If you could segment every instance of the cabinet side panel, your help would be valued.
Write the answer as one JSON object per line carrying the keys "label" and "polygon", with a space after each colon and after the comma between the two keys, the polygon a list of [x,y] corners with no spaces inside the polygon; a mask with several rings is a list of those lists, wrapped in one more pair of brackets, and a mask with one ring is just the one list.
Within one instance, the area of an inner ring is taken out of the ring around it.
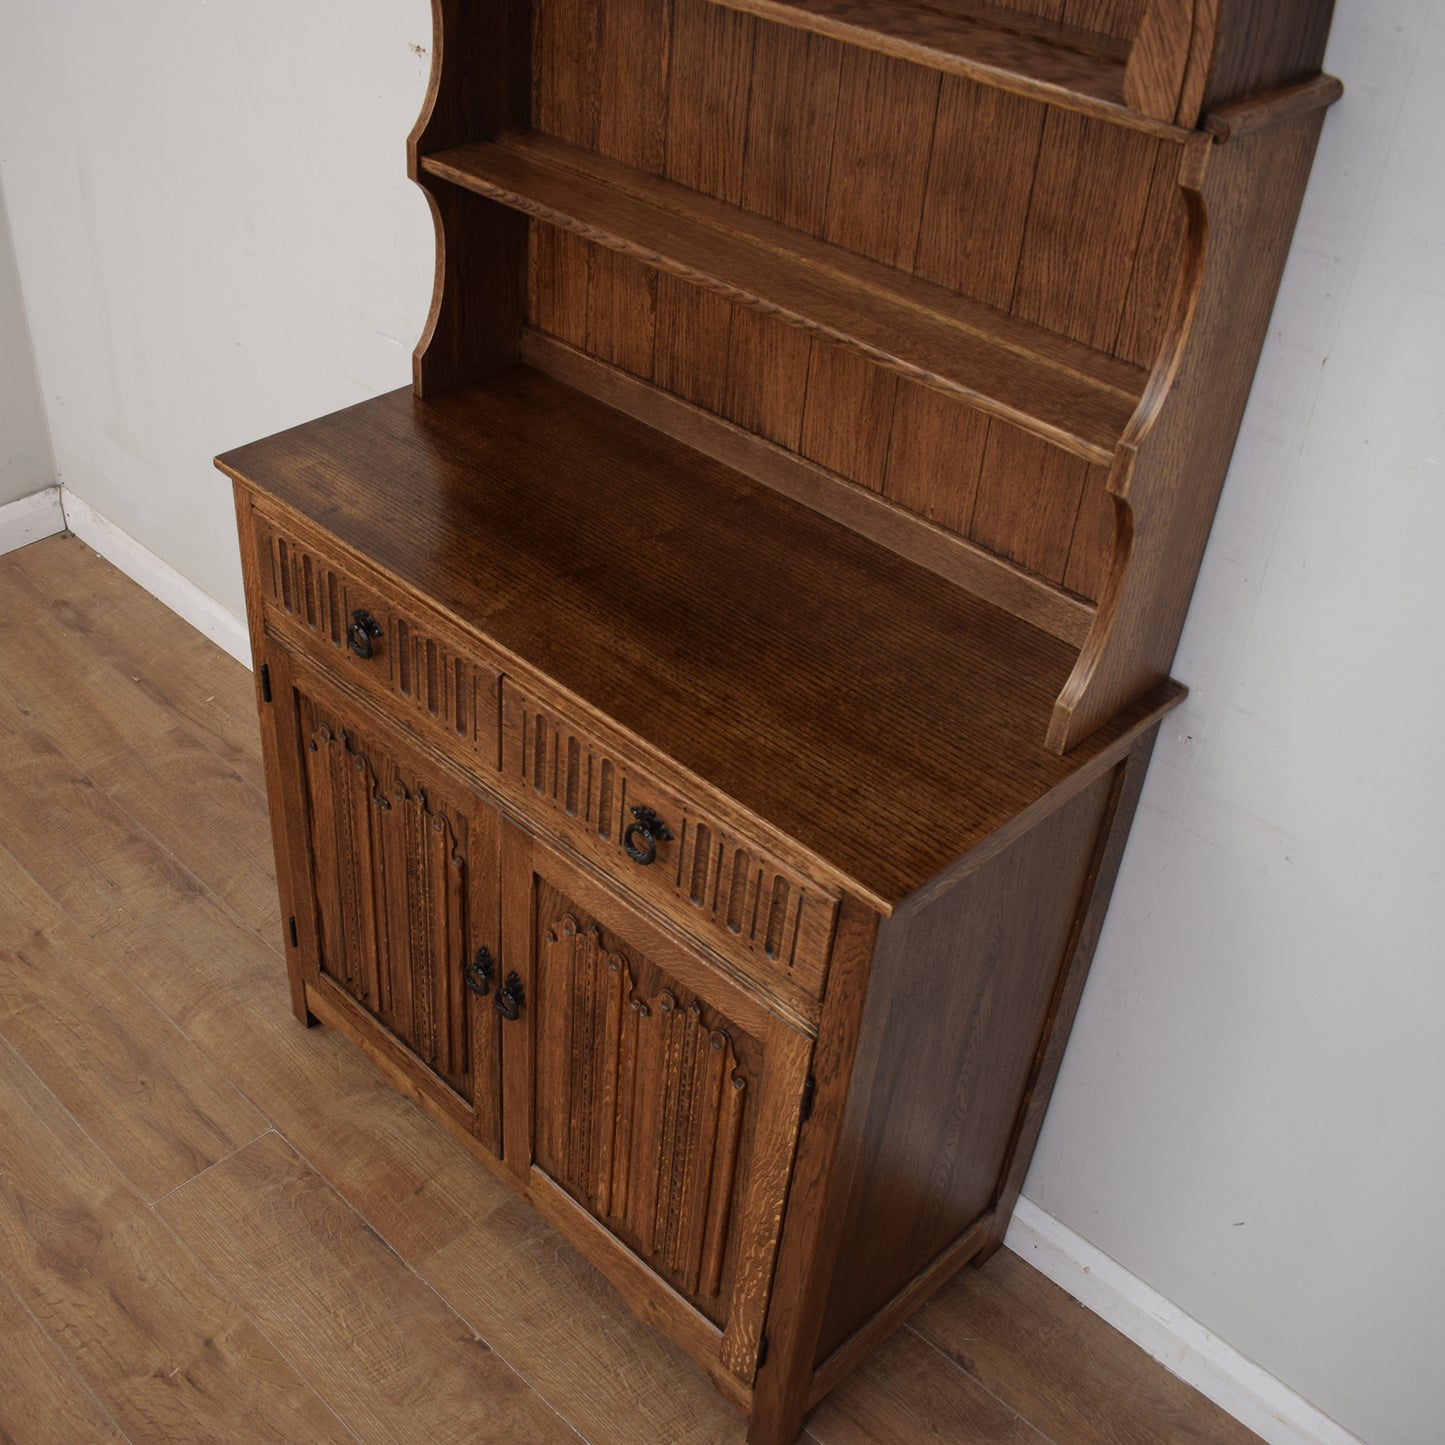
{"label": "cabinet side panel", "polygon": [[1116,780],[1112,769],[975,870],[904,907],[881,927],[863,1029],[877,1029],[878,1076],[856,1123],[862,1140],[817,1357],[822,1360],[988,1211],[996,1198],[1079,913]]}

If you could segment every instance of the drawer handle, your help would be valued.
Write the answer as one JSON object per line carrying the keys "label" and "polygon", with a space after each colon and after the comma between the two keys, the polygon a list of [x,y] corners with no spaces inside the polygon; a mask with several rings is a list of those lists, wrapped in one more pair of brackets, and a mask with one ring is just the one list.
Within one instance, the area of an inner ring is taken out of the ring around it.
{"label": "drawer handle", "polygon": [[525,995],[523,983],[518,973],[514,969],[508,975],[504,983],[497,990],[494,1002],[495,1010],[507,1020],[518,1020]]}
{"label": "drawer handle", "polygon": [[634,861],[643,866],[648,866],[655,862],[657,855],[657,845],[659,841],[671,841],[674,835],[670,829],[651,808],[640,805],[631,810],[636,821],[629,825],[624,834],[623,841],[624,850]]}
{"label": "drawer handle", "polygon": [[365,609],[358,609],[352,612],[352,620],[347,629],[347,640],[349,649],[361,659],[371,659],[375,654],[374,642],[382,637],[383,629]]}

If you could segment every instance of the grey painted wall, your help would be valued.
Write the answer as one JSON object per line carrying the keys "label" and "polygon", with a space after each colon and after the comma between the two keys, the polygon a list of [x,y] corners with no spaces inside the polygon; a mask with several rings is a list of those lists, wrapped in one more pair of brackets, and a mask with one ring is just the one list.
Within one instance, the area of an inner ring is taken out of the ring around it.
{"label": "grey painted wall", "polygon": [[36,377],[34,356],[25,316],[4,199],[0,191],[0,507],[53,484],[56,479],[45,414]]}

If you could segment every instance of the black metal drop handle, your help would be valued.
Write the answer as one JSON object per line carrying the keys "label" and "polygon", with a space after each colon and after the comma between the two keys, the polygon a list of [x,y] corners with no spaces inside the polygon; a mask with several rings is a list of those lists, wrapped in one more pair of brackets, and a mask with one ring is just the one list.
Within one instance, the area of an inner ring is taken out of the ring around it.
{"label": "black metal drop handle", "polygon": [[473,961],[465,967],[464,976],[467,988],[475,994],[484,997],[491,992],[495,971],[495,962],[488,948],[484,945],[478,948]]}
{"label": "black metal drop handle", "polygon": [[523,983],[517,972],[513,969],[508,975],[504,984],[498,988],[494,1001],[494,1008],[507,1020],[518,1020],[525,996]]}
{"label": "black metal drop handle", "polygon": [[383,629],[369,613],[362,608],[352,611],[352,619],[347,631],[348,646],[353,653],[364,660],[374,657],[374,642],[383,636]]}
{"label": "black metal drop handle", "polygon": [[635,821],[624,831],[623,846],[629,857],[642,866],[650,865],[656,861],[658,841],[672,841],[674,835],[670,829],[651,808],[640,805],[631,810]]}

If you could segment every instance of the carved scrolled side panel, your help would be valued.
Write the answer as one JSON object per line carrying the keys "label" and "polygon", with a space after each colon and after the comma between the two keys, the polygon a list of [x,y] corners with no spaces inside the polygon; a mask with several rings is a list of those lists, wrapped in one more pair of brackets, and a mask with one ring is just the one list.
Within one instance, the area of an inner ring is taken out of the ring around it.
{"label": "carved scrolled side panel", "polygon": [[558,893],[544,898],[538,916],[537,1117],[535,1163],[716,1323],[725,1322],[735,1207],[743,1194],[756,1095],[757,1045],[709,1007],[620,943]]}
{"label": "carved scrolled side panel", "polygon": [[421,179],[421,156],[530,126],[531,64],[531,6],[524,0],[498,0],[482,5],[433,0],[432,64],[427,95],[408,142],[408,172],[425,194],[436,228],[436,259],[433,302],[414,355],[413,374],[415,394],[430,397],[518,360],[526,297],[527,225],[525,218],[449,185]]}

